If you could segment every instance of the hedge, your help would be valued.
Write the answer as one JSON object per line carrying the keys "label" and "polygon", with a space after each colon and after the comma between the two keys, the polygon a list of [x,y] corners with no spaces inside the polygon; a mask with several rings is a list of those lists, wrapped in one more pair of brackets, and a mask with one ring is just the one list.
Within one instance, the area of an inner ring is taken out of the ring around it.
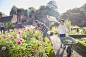
{"label": "hedge", "polygon": [[78,44],[76,44],[77,46],[86,51],[86,39],[85,41],[81,41],[77,40],[78,42]]}
{"label": "hedge", "polygon": [[75,38],[79,38],[86,37],[86,34],[76,34],[74,35],[72,34],[68,36]]}

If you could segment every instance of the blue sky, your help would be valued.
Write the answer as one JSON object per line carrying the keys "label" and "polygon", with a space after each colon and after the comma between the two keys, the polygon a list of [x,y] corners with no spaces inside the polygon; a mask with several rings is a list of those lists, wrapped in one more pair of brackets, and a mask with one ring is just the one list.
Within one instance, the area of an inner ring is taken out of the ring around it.
{"label": "blue sky", "polygon": [[[15,5],[17,7],[26,9],[30,7],[33,7],[37,9],[42,5],[46,5],[50,0],[0,0],[0,12],[2,12],[6,14],[7,15],[9,15],[9,13],[13,5]],[[86,3],[86,0],[55,0],[58,6],[58,11],[61,13],[63,13],[70,9],[77,8],[75,7],[80,7]]]}

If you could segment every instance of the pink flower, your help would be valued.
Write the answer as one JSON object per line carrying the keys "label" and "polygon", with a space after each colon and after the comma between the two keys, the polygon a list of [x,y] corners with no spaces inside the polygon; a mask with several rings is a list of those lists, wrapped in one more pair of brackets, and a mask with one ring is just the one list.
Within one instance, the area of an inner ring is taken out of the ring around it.
{"label": "pink flower", "polygon": [[7,34],[4,35],[7,36]]}
{"label": "pink flower", "polygon": [[41,41],[41,40],[40,39],[40,41]]}
{"label": "pink flower", "polygon": [[6,36],[3,36],[3,38],[6,38]]}
{"label": "pink flower", "polygon": [[14,39],[13,35],[12,37],[11,35],[11,39]]}
{"label": "pink flower", "polygon": [[19,37],[22,38],[22,36]]}
{"label": "pink flower", "polygon": [[7,42],[8,44],[8,39]]}
{"label": "pink flower", "polygon": [[9,33],[11,31],[9,28]]}
{"label": "pink flower", "polygon": [[2,50],[6,50],[6,47],[2,47]]}
{"label": "pink flower", "polygon": [[17,31],[17,28],[13,29],[16,31]]}
{"label": "pink flower", "polygon": [[1,35],[1,30],[0,33]]}
{"label": "pink flower", "polygon": [[36,50],[37,50],[36,46],[35,49]]}
{"label": "pink flower", "polygon": [[21,45],[21,41],[19,41],[18,44]]}
{"label": "pink flower", "polygon": [[26,30],[25,28],[24,31]]}
{"label": "pink flower", "polygon": [[40,44],[37,45],[40,46]]}
{"label": "pink flower", "polygon": [[21,43],[23,40],[24,39],[20,39]]}
{"label": "pink flower", "polygon": [[29,30],[30,29],[26,30],[29,31]]}
{"label": "pink flower", "polygon": [[18,33],[21,34],[20,30]]}

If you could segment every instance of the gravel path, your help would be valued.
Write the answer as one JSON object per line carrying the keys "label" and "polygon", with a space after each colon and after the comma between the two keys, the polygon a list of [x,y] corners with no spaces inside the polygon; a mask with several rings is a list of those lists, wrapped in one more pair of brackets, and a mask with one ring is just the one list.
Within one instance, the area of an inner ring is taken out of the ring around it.
{"label": "gravel path", "polygon": [[[65,50],[61,48],[60,47],[60,40],[58,36],[56,35],[54,35],[50,37],[52,41],[53,45],[53,49],[55,53],[56,57],[67,57],[67,54]],[[84,52],[83,52],[77,48],[78,47],[73,46],[74,50],[73,55],[72,53],[71,57],[86,57],[86,53]]]}

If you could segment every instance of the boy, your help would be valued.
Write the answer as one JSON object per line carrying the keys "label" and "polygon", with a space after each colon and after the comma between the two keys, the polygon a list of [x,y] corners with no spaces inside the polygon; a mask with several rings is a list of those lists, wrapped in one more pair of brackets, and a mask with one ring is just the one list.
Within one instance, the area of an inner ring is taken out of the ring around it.
{"label": "boy", "polygon": [[[61,23],[58,27],[57,32],[57,34],[60,28],[60,37],[65,37],[66,31],[65,33],[65,29],[69,34],[68,28],[67,30],[65,23],[64,25],[64,20],[62,18]],[[60,46],[62,49],[62,44],[60,40]]]}

